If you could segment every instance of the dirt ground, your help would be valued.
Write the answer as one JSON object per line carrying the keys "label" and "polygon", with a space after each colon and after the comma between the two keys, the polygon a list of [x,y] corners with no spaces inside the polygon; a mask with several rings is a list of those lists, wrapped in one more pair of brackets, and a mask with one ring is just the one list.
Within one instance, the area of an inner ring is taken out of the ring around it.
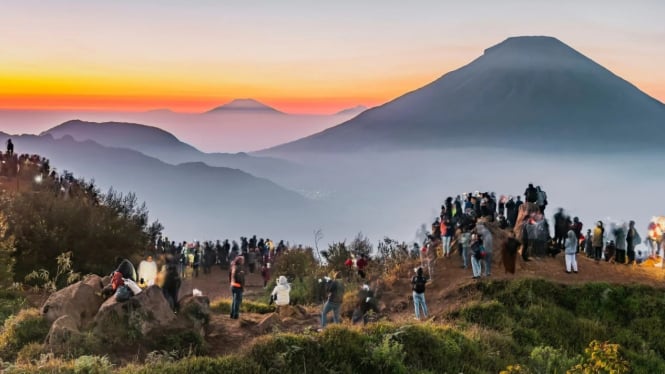
{"label": "dirt ground", "polygon": [[[518,258],[516,274],[505,274],[499,258],[494,260],[491,277],[483,277],[479,280],[473,280],[470,268],[464,270],[461,266],[461,258],[454,253],[451,257],[437,259],[434,268],[433,280],[428,286],[426,297],[431,319],[436,322],[449,311],[467,300],[466,295],[461,295],[459,291],[463,286],[476,282],[525,278],[540,278],[563,284],[578,284],[590,282],[604,282],[620,284],[642,284],[661,288],[665,287],[665,270],[654,266],[654,261],[650,260],[640,265],[628,265],[594,261],[582,254],[578,256],[579,274],[569,274],[565,272],[564,258],[561,254],[554,258],[533,258],[527,263]],[[236,352],[246,346],[256,337],[275,331],[290,331],[294,332],[318,328],[320,321],[319,316],[321,305],[300,307],[300,314],[279,317],[279,323],[270,325],[268,329],[263,328],[261,321],[271,316],[243,312],[239,320],[232,320],[226,315],[215,314],[212,319],[208,338],[211,354],[218,355]],[[381,303],[386,306],[383,314],[389,321],[412,321],[413,307],[410,298],[411,293],[410,276],[405,276],[384,287],[381,298]],[[212,300],[221,297],[230,297],[226,271],[215,268],[212,273],[185,280],[181,289],[181,295],[191,292],[193,288],[199,289]],[[263,289],[261,277],[257,274],[247,274],[246,299],[254,299],[270,291]]]}

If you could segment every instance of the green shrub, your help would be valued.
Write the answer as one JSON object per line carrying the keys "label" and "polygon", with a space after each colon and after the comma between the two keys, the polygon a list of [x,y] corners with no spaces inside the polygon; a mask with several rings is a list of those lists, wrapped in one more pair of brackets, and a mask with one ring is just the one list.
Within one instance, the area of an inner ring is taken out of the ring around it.
{"label": "green shrub", "polygon": [[380,373],[384,373],[403,374],[409,372],[404,362],[406,355],[403,345],[395,340],[392,336],[384,336],[380,344],[373,347],[370,352],[370,363],[372,367]]}
{"label": "green shrub", "polygon": [[299,335],[287,333],[264,336],[257,339],[246,354],[247,358],[257,363],[265,372],[284,373],[322,372],[327,369],[323,366],[321,358],[322,349],[315,336],[312,336],[303,334]]}
{"label": "green shrub", "polygon": [[79,374],[108,374],[112,372],[113,365],[110,361],[107,356],[79,356],[74,362],[74,373]]}
{"label": "green shrub", "polygon": [[538,373],[564,374],[570,368],[574,366],[579,359],[578,357],[569,357],[565,350],[557,349],[547,346],[540,346],[533,349],[529,357],[529,362],[528,366],[533,372]]}
{"label": "green shrub", "polygon": [[18,294],[17,292],[3,289],[0,289],[0,324],[4,323],[5,320],[10,316],[18,312],[25,304],[25,299]]}
{"label": "green shrub", "polygon": [[0,358],[7,360],[14,360],[22,347],[30,343],[43,341],[48,333],[49,329],[48,322],[39,314],[41,313],[35,308],[22,310],[17,314],[8,318],[5,322],[3,330],[0,333]]}
{"label": "green shrub", "polygon": [[367,351],[367,336],[357,329],[336,325],[331,325],[322,332],[318,339],[322,349],[322,359],[326,363],[326,367],[338,372],[352,372],[357,371],[363,367],[363,360]]}

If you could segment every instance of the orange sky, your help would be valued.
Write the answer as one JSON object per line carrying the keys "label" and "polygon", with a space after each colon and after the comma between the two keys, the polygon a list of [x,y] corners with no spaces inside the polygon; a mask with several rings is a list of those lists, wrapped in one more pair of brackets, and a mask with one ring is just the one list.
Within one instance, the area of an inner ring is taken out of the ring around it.
{"label": "orange sky", "polygon": [[355,105],[375,106],[428,83],[482,55],[484,49],[514,35],[553,35],[658,99],[665,102],[665,21],[665,2],[658,0],[638,0],[612,3],[593,0],[582,2],[536,2],[525,0],[507,0],[500,2],[453,2],[422,0],[416,6],[410,2],[385,0],[380,7],[373,3],[342,0],[313,4],[292,0],[273,2],[241,2],[166,0],[129,1],[69,0],[64,3],[33,0],[5,0],[0,11],[0,108],[140,111],[165,108],[183,112],[201,112],[238,98],[254,98],[287,113],[332,113]]}

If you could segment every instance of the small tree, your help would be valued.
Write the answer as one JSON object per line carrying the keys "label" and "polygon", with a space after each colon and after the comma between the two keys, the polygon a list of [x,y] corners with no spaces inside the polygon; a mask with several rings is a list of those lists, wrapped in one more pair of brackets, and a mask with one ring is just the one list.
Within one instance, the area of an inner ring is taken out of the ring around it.
{"label": "small tree", "polygon": [[80,279],[80,274],[73,271],[72,266],[72,252],[65,252],[56,257],[57,269],[56,273],[52,278],[49,271],[45,269],[36,270],[28,274],[25,278],[25,282],[33,282],[46,293],[55,291],[60,288],[64,287],[73,283]]}
{"label": "small tree", "polygon": [[329,245],[327,250],[321,252],[322,256],[326,259],[327,264],[329,268],[340,271],[344,268],[344,264],[346,260],[350,257],[351,251],[347,248],[345,240],[344,242],[336,242]]}
{"label": "small tree", "polygon": [[356,255],[364,255],[368,257],[370,256],[373,249],[373,247],[368,237],[364,236],[360,231],[349,245],[349,250]]}

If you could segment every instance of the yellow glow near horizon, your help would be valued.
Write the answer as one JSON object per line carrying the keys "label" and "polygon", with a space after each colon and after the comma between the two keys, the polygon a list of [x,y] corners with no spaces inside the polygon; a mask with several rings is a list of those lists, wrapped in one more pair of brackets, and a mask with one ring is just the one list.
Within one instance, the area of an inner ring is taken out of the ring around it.
{"label": "yellow glow near horizon", "polygon": [[388,0],[379,3],[344,1],[312,4],[296,0],[274,2],[248,1],[244,2],[164,0],[127,1],[67,0],[61,3],[32,0],[6,0],[0,13],[0,108],[49,109],[144,110],[166,108],[178,111],[202,111],[236,98],[252,97],[287,112],[329,113],[360,104],[368,106],[378,105],[417,88],[481,56],[484,49],[514,35],[553,35],[661,101],[665,101],[665,48],[661,47],[665,36],[665,2],[654,0],[635,0],[639,5],[601,2],[535,3],[523,0],[458,3],[422,0],[416,4]]}

